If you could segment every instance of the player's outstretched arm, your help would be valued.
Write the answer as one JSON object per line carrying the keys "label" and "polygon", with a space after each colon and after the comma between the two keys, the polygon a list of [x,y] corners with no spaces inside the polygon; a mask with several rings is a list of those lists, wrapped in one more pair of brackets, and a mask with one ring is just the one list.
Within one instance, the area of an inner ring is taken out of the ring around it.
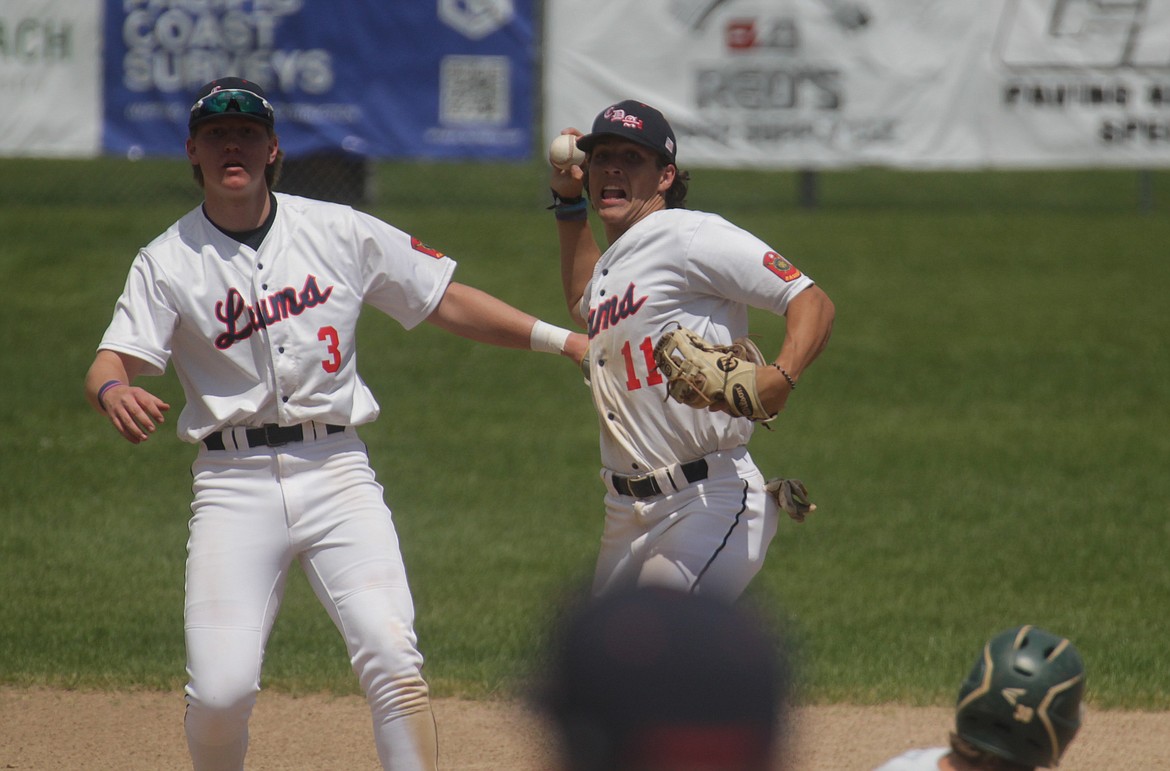
{"label": "player's outstretched arm", "polygon": [[444,330],[473,341],[507,348],[528,349],[560,353],[579,364],[587,349],[588,341],[585,335],[553,327],[481,290],[452,281],[448,286],[444,296],[427,321]]}
{"label": "player's outstretched arm", "polygon": [[86,376],[85,389],[87,399],[93,408],[107,416],[114,427],[125,439],[135,444],[146,441],[164,420],[164,413],[171,408],[168,404],[144,389],[130,385],[145,368],[145,363],[135,357],[102,349],[97,355]]}

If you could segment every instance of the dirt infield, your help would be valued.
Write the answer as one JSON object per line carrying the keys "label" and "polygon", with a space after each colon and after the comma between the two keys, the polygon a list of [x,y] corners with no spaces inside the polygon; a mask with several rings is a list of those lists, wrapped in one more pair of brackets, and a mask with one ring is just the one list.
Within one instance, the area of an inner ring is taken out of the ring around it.
{"label": "dirt infield", "polygon": [[[182,728],[182,694],[138,693],[105,693],[0,688],[0,769],[43,771],[68,769],[146,771],[189,768]],[[248,768],[254,771],[319,770],[357,771],[378,769],[366,707],[359,697],[291,696],[262,692],[250,725],[251,740]],[[792,767],[794,771],[864,771],[907,748],[942,744],[951,712],[942,708],[832,706],[802,708],[798,713]],[[542,721],[518,704],[441,699],[434,703],[440,738],[441,767],[447,771],[550,771],[553,752]],[[1119,771],[1170,767],[1170,714],[1087,710],[1083,729],[1061,765],[1062,771]]]}

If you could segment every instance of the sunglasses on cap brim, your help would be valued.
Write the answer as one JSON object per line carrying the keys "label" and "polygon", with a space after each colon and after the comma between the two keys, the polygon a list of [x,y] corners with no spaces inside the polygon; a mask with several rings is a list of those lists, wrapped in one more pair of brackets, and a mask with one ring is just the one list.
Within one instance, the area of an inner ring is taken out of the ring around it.
{"label": "sunglasses on cap brim", "polygon": [[274,112],[270,103],[262,97],[249,91],[237,89],[224,89],[212,93],[198,100],[191,108],[191,121],[231,113],[258,118],[270,124],[274,122]]}

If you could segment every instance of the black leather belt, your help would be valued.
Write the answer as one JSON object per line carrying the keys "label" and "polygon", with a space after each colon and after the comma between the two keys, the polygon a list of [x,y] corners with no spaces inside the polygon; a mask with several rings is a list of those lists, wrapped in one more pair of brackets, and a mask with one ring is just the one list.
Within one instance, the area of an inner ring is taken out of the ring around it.
{"label": "black leather belt", "polygon": [[[614,488],[619,494],[641,499],[653,497],[663,492],[656,478],[651,474],[633,476],[621,475],[616,473],[611,475],[611,482]],[[680,467],[687,483],[693,483],[706,479],[709,473],[707,461],[702,458],[683,464]]]}
{"label": "black leather belt", "polygon": [[[261,427],[246,429],[245,435],[248,448],[254,448],[263,446],[276,447],[304,440],[304,432],[301,424],[284,427],[274,424],[266,424]],[[208,450],[218,451],[226,449],[222,431],[218,431],[203,439],[203,443]],[[345,427],[337,425],[326,425],[326,434],[333,434],[345,431]]]}

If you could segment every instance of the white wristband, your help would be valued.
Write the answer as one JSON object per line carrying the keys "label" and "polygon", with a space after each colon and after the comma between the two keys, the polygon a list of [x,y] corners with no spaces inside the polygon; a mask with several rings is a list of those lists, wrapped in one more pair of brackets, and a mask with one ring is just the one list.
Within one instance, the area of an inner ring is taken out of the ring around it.
{"label": "white wristband", "polygon": [[530,348],[535,351],[558,354],[563,352],[568,338],[571,333],[567,330],[547,323],[538,319],[532,327],[530,338]]}

